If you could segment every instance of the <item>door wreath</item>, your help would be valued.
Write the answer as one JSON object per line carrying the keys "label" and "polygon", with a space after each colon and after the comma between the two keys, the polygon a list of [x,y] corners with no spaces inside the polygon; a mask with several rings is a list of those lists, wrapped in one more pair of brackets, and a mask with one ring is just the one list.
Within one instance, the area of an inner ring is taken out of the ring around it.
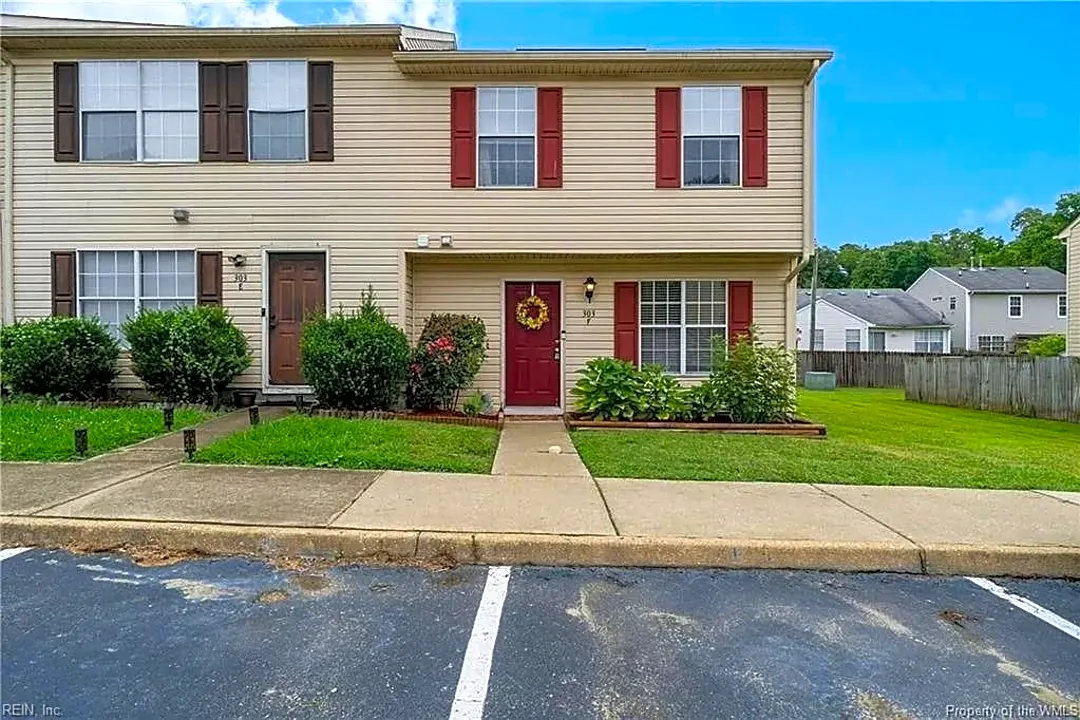
{"label": "door wreath", "polygon": [[530,330],[540,330],[550,319],[549,308],[542,298],[535,295],[530,295],[519,302],[516,307],[516,318],[519,324]]}

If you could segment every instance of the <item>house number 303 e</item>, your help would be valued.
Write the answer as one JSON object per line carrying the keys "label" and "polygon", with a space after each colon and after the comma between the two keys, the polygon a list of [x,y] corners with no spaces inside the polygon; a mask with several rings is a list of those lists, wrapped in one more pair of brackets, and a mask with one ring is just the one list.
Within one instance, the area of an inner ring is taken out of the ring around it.
{"label": "house number 303 e", "polygon": [[247,273],[243,272],[234,272],[234,281],[237,285],[237,290],[242,291],[247,280]]}
{"label": "house number 303 e", "polygon": [[583,317],[586,321],[586,325],[591,324],[591,321],[595,318],[596,312],[594,308],[588,307],[583,309]]}

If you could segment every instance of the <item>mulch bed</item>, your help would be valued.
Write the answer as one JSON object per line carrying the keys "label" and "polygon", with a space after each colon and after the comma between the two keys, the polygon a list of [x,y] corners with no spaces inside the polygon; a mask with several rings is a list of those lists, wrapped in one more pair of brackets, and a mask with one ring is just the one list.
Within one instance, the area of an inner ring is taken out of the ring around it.
{"label": "mulch bed", "polygon": [[650,421],[619,421],[597,420],[574,414],[565,415],[565,424],[572,429],[657,429],[738,434],[777,435],[799,437],[813,437],[822,438],[826,436],[826,427],[800,418],[784,423],[766,423],[760,424],[724,422]]}
{"label": "mulch bed", "polygon": [[420,412],[355,411],[316,408],[310,409],[310,415],[318,417],[331,417],[353,419],[401,420],[497,428],[501,428],[504,420],[498,415],[490,415],[468,416],[458,411]]}
{"label": "mulch bed", "polygon": [[92,409],[113,408],[163,409],[167,407],[171,407],[176,410],[192,410],[202,412],[217,412],[229,410],[229,406],[222,405],[216,408],[205,404],[196,404],[180,403],[171,405],[161,402],[114,400],[106,401],[70,401],[44,402],[38,403],[44,407],[66,407]]}

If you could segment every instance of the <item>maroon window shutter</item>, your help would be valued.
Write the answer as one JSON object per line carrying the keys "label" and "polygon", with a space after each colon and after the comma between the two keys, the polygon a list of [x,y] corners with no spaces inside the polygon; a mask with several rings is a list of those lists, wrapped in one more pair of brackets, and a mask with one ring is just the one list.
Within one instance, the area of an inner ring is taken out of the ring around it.
{"label": "maroon window shutter", "polygon": [[223,85],[224,63],[217,63],[204,62],[199,64],[200,145],[200,161],[207,162],[224,160],[224,140],[225,124],[222,104],[223,98]]}
{"label": "maroon window shutter", "polygon": [[76,289],[76,254],[72,251],[52,251],[51,256],[51,281],[52,315],[66,317],[75,316]]}
{"label": "maroon window shutter", "polygon": [[246,62],[231,62],[224,65],[224,95],[223,102],[225,118],[224,149],[224,159],[231,162],[244,162],[248,161],[247,101],[248,83]]}
{"label": "maroon window shutter", "polygon": [[473,86],[465,88],[450,88],[450,99],[451,143],[450,156],[451,187],[476,187],[476,90]]}
{"label": "maroon window shutter", "polygon": [[309,116],[309,161],[334,161],[333,96],[333,75],[334,67],[332,62],[309,62],[308,67]]}
{"label": "maroon window shutter", "polygon": [[681,160],[680,156],[681,138],[681,88],[656,88],[655,95],[656,136],[655,160],[656,188],[678,188],[681,184]]}
{"label": "maroon window shutter", "polygon": [[633,363],[636,367],[638,363],[638,294],[639,286],[637,282],[615,282],[614,287],[614,357]]}
{"label": "maroon window shutter", "polygon": [[562,188],[563,161],[562,156],[562,136],[563,132],[562,111],[562,88],[539,88],[537,92],[538,123],[538,186],[542,188]]}
{"label": "maroon window shutter", "polygon": [[198,252],[196,265],[197,273],[196,283],[197,287],[197,304],[222,306],[222,288],[223,284],[222,271],[222,252],[217,252]]}
{"label": "maroon window shutter", "polygon": [[768,87],[742,87],[743,161],[742,186],[747,187],[766,187],[768,172],[767,110],[768,102]]}
{"label": "maroon window shutter", "polygon": [[728,281],[728,336],[729,342],[734,342],[739,336],[748,334],[753,320],[753,296],[752,281]]}
{"label": "maroon window shutter", "polygon": [[78,112],[78,64],[74,62],[58,62],[53,65],[54,74],[53,83],[54,115],[54,162],[78,162],[80,154]]}

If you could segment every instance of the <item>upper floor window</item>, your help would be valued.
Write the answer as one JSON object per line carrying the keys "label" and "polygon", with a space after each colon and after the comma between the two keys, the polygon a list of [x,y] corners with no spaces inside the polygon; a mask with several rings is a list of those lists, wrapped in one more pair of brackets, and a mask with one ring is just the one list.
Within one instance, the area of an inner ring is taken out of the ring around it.
{"label": "upper floor window", "polygon": [[1057,299],[1057,316],[1060,318],[1065,318],[1067,315],[1067,295],[1059,295]]}
{"label": "upper floor window", "polygon": [[957,308],[957,296],[949,296],[949,310],[954,312]]}
{"label": "upper floor window", "polygon": [[478,185],[482,187],[534,187],[536,183],[536,89],[529,87],[477,87],[477,129]]}
{"label": "upper floor window", "polygon": [[89,161],[196,161],[199,155],[197,65],[195,61],[95,61],[79,63],[79,92],[82,159]]}
{"label": "upper floor window", "polygon": [[307,63],[303,61],[275,60],[271,61],[253,61],[248,63],[248,105],[251,160],[288,161],[301,161],[307,159],[308,146],[307,133],[308,126],[307,115],[308,106]]}
{"label": "upper floor window", "polygon": [[1010,295],[1008,298],[1008,317],[1013,318],[1018,318],[1022,317],[1022,296],[1018,295]]}
{"label": "upper floor window", "polygon": [[740,141],[742,129],[741,87],[683,87],[682,92],[683,186],[705,186],[738,185],[740,180]]}

